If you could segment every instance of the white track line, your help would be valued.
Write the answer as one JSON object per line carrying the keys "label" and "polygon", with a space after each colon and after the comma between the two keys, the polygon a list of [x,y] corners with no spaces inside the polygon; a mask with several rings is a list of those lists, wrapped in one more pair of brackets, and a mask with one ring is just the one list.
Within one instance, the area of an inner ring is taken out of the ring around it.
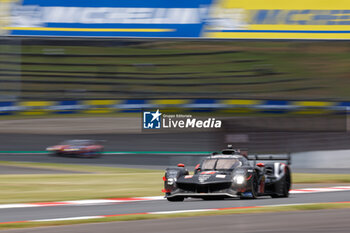
{"label": "white track line", "polygon": [[77,220],[81,220],[92,219],[105,218],[102,216],[82,216],[80,217],[74,217],[60,218],[48,219],[34,220],[30,220],[27,222],[39,222],[56,221],[60,221]]}
{"label": "white track line", "polygon": [[195,209],[193,210],[182,210],[170,211],[166,211],[152,212],[148,212],[148,214],[168,214],[183,213],[198,212],[202,212],[216,210],[214,209]]}
{"label": "white track line", "polygon": [[102,199],[80,200],[67,201],[57,202],[34,203],[12,204],[0,204],[0,209],[25,208],[34,207],[42,207],[63,206],[75,206],[94,205],[113,204],[122,203],[135,202],[142,201],[146,201],[163,200],[165,196],[153,196],[151,197],[146,197],[124,198],[120,198]]}

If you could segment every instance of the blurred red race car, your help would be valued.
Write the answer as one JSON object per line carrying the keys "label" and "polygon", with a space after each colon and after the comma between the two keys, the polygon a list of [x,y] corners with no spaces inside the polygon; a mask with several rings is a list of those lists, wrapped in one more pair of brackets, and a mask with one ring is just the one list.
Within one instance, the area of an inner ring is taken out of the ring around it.
{"label": "blurred red race car", "polygon": [[69,140],[61,143],[57,145],[48,147],[46,150],[52,154],[54,155],[61,156],[68,156],[87,157],[91,158],[94,157],[100,157],[102,154],[104,148],[100,141],[94,140]]}

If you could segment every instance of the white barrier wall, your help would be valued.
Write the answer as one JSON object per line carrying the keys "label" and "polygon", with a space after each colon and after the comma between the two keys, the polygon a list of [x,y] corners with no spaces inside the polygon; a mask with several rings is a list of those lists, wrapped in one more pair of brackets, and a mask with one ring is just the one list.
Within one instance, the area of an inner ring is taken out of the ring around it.
{"label": "white barrier wall", "polygon": [[350,150],[335,150],[333,151],[317,151],[309,152],[293,153],[292,156],[292,166],[296,168],[350,168]]}

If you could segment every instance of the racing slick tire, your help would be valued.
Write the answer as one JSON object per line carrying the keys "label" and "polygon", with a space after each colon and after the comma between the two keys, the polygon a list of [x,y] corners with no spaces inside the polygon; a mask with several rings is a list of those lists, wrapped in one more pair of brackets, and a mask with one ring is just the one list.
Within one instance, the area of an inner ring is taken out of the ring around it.
{"label": "racing slick tire", "polygon": [[184,201],[184,197],[168,197],[167,200],[171,202],[180,202]]}
{"label": "racing slick tire", "polygon": [[250,183],[251,187],[250,188],[251,192],[251,196],[244,196],[241,192],[240,196],[240,199],[256,199],[258,196],[258,189],[259,187],[257,175],[256,176],[255,172],[252,178],[252,182]]}
{"label": "racing slick tire", "polygon": [[59,152],[52,152],[47,154],[50,156],[53,157],[58,157],[63,156],[63,154]]}
{"label": "racing slick tire", "polygon": [[272,198],[285,198],[289,197],[289,192],[291,184],[291,180],[290,175],[288,172],[282,179],[280,182],[279,189],[278,191],[277,189],[277,193],[271,195]]}

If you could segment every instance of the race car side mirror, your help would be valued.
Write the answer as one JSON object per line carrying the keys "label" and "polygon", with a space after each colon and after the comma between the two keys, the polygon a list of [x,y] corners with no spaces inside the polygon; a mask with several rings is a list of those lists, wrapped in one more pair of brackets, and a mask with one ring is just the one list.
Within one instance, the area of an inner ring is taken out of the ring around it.
{"label": "race car side mirror", "polygon": [[180,163],[176,166],[179,167],[185,167],[185,165],[181,163]]}
{"label": "race car side mirror", "polygon": [[263,163],[257,163],[256,165],[261,168],[265,167],[265,164]]}
{"label": "race car side mirror", "polygon": [[200,164],[198,164],[196,165],[194,170],[196,171],[200,171],[201,169],[200,168]]}

